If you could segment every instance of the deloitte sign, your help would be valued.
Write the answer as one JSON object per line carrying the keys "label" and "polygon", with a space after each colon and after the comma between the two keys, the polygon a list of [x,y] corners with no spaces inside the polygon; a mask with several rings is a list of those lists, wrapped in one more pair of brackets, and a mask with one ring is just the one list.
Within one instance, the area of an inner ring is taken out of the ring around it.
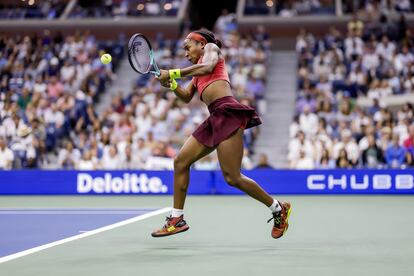
{"label": "deloitte sign", "polygon": [[92,193],[101,194],[142,194],[164,194],[168,192],[168,187],[162,183],[162,180],[158,177],[149,177],[144,173],[139,174],[131,173],[125,173],[120,176],[114,176],[110,173],[106,173],[101,177],[92,175],[88,173],[77,173],[77,192],[80,194],[88,194]]}

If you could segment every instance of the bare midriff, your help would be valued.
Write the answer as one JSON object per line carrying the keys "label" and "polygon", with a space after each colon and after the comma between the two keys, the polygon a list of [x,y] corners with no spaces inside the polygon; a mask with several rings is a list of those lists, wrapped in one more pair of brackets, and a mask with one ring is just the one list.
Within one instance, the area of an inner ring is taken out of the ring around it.
{"label": "bare midriff", "polygon": [[225,80],[218,80],[213,82],[206,87],[202,93],[201,99],[207,106],[211,103],[220,98],[228,96],[232,96],[231,88],[229,83]]}

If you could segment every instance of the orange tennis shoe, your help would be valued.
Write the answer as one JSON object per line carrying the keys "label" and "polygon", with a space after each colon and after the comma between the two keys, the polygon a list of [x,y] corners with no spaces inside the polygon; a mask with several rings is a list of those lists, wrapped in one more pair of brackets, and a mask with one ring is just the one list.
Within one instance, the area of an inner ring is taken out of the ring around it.
{"label": "orange tennis shoe", "polygon": [[280,206],[281,206],[282,210],[274,213],[272,218],[268,220],[268,224],[271,220],[274,220],[274,226],[273,226],[271,234],[273,238],[277,239],[283,236],[284,234],[287,230],[289,225],[288,222],[291,210],[291,204],[288,202],[279,202]]}
{"label": "orange tennis shoe", "polygon": [[162,237],[176,234],[187,231],[190,228],[184,219],[182,214],[180,217],[172,217],[170,216],[166,218],[166,224],[160,229],[153,232],[151,233],[152,237]]}

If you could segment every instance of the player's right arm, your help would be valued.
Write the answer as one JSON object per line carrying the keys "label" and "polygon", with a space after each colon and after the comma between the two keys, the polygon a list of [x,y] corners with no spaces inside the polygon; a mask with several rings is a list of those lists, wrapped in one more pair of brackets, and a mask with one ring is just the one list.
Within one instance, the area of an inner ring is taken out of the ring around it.
{"label": "player's right arm", "polygon": [[193,97],[196,91],[196,89],[192,82],[190,82],[187,86],[186,88],[181,87],[183,86],[177,85],[177,88],[174,90],[173,91],[176,96],[181,100],[186,103],[189,103]]}

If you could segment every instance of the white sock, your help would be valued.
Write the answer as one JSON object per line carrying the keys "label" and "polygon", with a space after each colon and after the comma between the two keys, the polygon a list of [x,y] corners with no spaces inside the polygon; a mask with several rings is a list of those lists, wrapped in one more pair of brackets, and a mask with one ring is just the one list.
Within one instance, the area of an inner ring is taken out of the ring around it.
{"label": "white sock", "polygon": [[181,217],[179,216],[183,215],[184,212],[183,209],[177,209],[173,208],[171,214],[172,217]]}
{"label": "white sock", "polygon": [[274,199],[274,200],[271,206],[269,206],[269,208],[271,211],[273,213],[281,211],[282,209],[278,201]]}

